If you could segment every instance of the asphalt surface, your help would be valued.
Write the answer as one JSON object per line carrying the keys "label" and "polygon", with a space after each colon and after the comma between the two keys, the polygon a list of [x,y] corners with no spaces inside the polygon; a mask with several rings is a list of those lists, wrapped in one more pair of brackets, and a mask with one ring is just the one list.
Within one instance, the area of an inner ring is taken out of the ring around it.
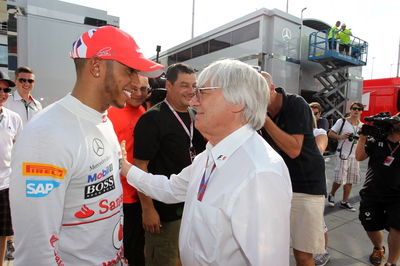
{"label": "asphalt surface", "polygon": [[[326,265],[333,266],[355,266],[372,265],[369,261],[369,257],[373,247],[358,218],[359,210],[359,204],[360,198],[358,194],[362,186],[365,179],[365,175],[367,168],[368,159],[360,163],[360,167],[362,180],[360,184],[354,185],[351,194],[349,201],[358,210],[354,212],[339,208],[338,203],[341,200],[343,191],[341,186],[335,195],[336,203],[335,207],[329,207],[326,201],[325,210],[325,219],[328,229],[328,251],[332,257]],[[332,185],[334,173],[335,156],[325,156],[326,167],[327,187],[329,193]],[[290,266],[295,265],[295,261],[292,254]],[[385,231],[385,245],[387,248],[387,234]]]}

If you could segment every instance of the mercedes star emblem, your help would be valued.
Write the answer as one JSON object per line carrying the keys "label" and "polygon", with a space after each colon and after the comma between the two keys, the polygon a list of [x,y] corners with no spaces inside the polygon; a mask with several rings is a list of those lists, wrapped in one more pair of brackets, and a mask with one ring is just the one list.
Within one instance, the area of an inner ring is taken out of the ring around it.
{"label": "mercedes star emblem", "polygon": [[96,138],[94,138],[92,142],[93,149],[94,153],[100,157],[101,156],[104,154],[104,147],[103,143],[100,139]]}

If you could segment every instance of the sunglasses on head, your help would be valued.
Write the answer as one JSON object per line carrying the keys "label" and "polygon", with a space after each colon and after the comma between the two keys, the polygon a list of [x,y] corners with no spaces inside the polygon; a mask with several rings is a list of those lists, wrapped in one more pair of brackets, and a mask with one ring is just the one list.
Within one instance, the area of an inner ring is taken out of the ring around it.
{"label": "sunglasses on head", "polygon": [[351,110],[357,111],[355,110],[359,111],[363,111],[363,108],[352,107]]}
{"label": "sunglasses on head", "polygon": [[27,82],[31,84],[35,82],[35,80],[31,79],[20,78],[17,80],[21,83],[23,83]]}
{"label": "sunglasses on head", "polygon": [[11,88],[0,88],[0,90],[2,90],[6,93],[10,93],[11,92]]}

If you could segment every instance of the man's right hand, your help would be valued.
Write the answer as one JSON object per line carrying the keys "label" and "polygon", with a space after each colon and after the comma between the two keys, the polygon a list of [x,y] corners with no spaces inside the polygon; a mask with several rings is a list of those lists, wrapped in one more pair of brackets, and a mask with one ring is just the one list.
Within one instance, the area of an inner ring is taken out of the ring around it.
{"label": "man's right hand", "polygon": [[347,133],[343,135],[339,135],[339,138],[337,139],[342,140],[348,139],[351,134],[352,133]]}
{"label": "man's right hand", "polygon": [[146,210],[142,210],[142,222],[144,230],[149,232],[151,233],[155,233],[159,234],[160,232],[160,228],[161,226],[159,214],[157,212],[154,208],[150,208]]}

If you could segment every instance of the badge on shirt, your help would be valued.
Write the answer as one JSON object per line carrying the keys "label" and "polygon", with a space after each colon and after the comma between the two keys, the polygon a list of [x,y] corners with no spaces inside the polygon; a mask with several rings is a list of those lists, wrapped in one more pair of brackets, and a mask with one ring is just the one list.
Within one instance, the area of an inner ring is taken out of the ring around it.
{"label": "badge on shirt", "polygon": [[387,156],[383,163],[385,166],[390,166],[394,160],[395,158],[392,156]]}
{"label": "badge on shirt", "polygon": [[193,146],[189,148],[189,152],[191,161],[193,162],[194,158],[196,157],[196,153],[194,147]]}

